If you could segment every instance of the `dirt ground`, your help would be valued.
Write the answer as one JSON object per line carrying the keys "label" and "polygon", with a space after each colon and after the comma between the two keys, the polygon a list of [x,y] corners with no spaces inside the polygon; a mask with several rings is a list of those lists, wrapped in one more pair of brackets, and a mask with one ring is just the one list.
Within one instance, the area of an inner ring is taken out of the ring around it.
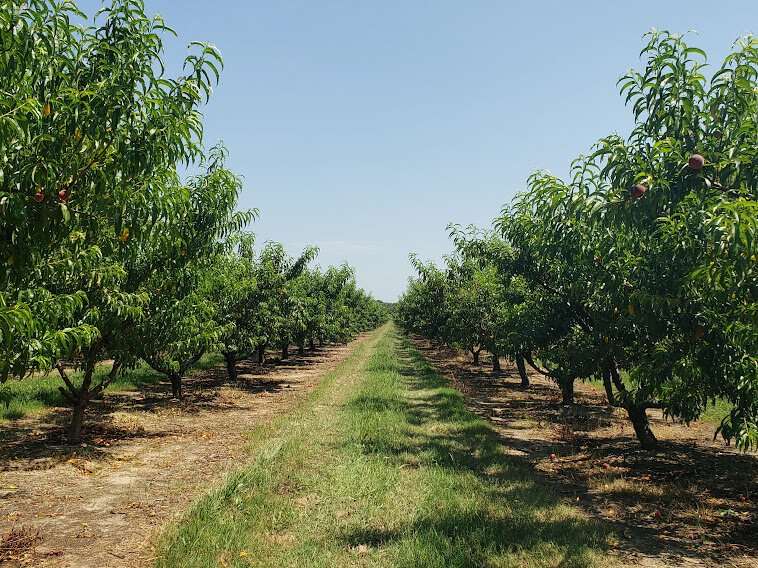
{"label": "dirt ground", "polygon": [[588,384],[577,383],[575,409],[563,408],[558,386],[536,373],[530,373],[532,386],[522,390],[516,367],[504,361],[502,374],[494,375],[488,366],[489,357],[480,368],[473,366],[465,356],[449,349],[435,347],[427,341],[416,338],[415,343],[430,363],[466,395],[471,409],[491,422],[500,435],[508,452],[530,459],[539,476],[570,500],[578,503],[590,514],[611,525],[619,536],[615,553],[624,565],[653,566],[758,566],[758,454],[742,454],[713,437],[715,426],[698,422],[689,426],[664,420],[660,412],[651,412],[652,426],[660,442],[660,450],[648,453],[639,448],[630,424],[621,410],[607,407],[604,395]]}
{"label": "dirt ground", "polygon": [[319,381],[322,375],[345,358],[363,338],[349,345],[330,347],[277,364],[240,364],[238,385],[225,385],[222,367],[199,373],[186,381],[184,401],[172,401],[164,384],[140,392],[111,394],[88,414],[86,442],[74,448],[62,444],[62,412],[53,412],[43,418],[28,419],[0,428],[0,534],[0,565],[75,568],[145,566],[151,563],[155,538],[161,527],[247,457],[247,434],[253,427],[293,408]]}

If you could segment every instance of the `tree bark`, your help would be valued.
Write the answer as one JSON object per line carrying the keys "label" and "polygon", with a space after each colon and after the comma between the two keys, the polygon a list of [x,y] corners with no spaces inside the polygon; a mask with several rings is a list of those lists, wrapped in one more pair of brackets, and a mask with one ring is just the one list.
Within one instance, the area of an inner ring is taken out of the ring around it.
{"label": "tree bark", "polygon": [[224,355],[226,361],[227,375],[227,380],[230,382],[237,382],[236,353],[230,352],[225,352]]}
{"label": "tree bark", "polygon": [[617,367],[615,362],[612,362],[608,368],[612,382],[620,392],[625,392],[626,388],[622,381]]}
{"label": "tree bark", "polygon": [[494,353],[493,353],[492,357],[493,371],[494,373],[499,374],[502,370],[500,363],[500,359],[498,354]]}
{"label": "tree bark", "polygon": [[68,439],[70,443],[75,444],[80,443],[83,426],[83,422],[86,405],[86,399],[79,399],[73,406],[71,420],[68,429]]}
{"label": "tree bark", "polygon": [[473,358],[473,364],[477,366],[481,365],[480,364],[480,350],[477,350],[471,349],[471,353]]}
{"label": "tree bark", "polygon": [[527,351],[522,353],[524,360],[537,372],[545,376],[550,377],[554,377],[547,369],[542,369],[537,366],[533,359],[531,353]]}
{"label": "tree bark", "polygon": [[315,349],[315,343],[313,338],[310,338],[309,341],[309,349],[312,351],[316,350]]}
{"label": "tree bark", "polygon": [[122,364],[119,360],[114,360],[112,367],[110,373],[109,371],[108,383],[112,382],[117,377],[122,365]]}
{"label": "tree bark", "polygon": [[649,419],[647,415],[646,410],[643,406],[630,404],[626,408],[629,418],[632,423],[636,436],[640,443],[643,449],[649,450],[653,450],[657,448],[658,444],[657,440],[650,426]]}
{"label": "tree bark", "polygon": [[281,353],[281,360],[287,360],[289,357],[289,346],[290,345],[286,344],[282,346]]}
{"label": "tree bark", "polygon": [[574,405],[574,378],[559,378],[558,382],[561,389],[562,397],[562,405]]}
{"label": "tree bark", "polygon": [[[85,364],[83,380],[80,388],[71,392],[72,406],[72,414],[68,429],[68,438],[70,443],[75,444],[80,444],[83,427],[84,415],[90,399],[90,391],[92,384],[92,379],[95,368],[95,358],[94,353],[90,352]],[[62,367],[58,368],[63,377]],[[67,385],[71,384],[67,380]]]}
{"label": "tree bark", "polygon": [[604,388],[606,393],[609,405],[616,406],[616,398],[613,392],[613,387],[611,381],[611,373],[610,369],[605,369],[602,376]]}
{"label": "tree bark", "polygon": [[305,353],[305,346],[304,342],[303,342],[299,344],[298,349],[298,354],[300,355],[304,355]]}
{"label": "tree bark", "polygon": [[169,376],[171,384],[172,392],[172,397],[176,399],[182,399],[183,395],[182,388],[182,376],[177,373],[171,373]]}
{"label": "tree bark", "polygon": [[257,359],[258,363],[262,364],[265,363],[265,352],[266,346],[264,345],[259,345],[257,348]]}
{"label": "tree bark", "polygon": [[516,357],[516,363],[521,380],[521,386],[525,388],[529,387],[530,383],[528,375],[526,371],[526,367],[524,358],[522,354],[518,354]]}
{"label": "tree bark", "polygon": [[657,448],[658,442],[651,428],[645,405],[636,403],[629,395],[614,361],[608,368],[608,376],[621,395],[621,405],[626,410],[635,432],[635,434],[642,448],[648,450],[653,450]]}

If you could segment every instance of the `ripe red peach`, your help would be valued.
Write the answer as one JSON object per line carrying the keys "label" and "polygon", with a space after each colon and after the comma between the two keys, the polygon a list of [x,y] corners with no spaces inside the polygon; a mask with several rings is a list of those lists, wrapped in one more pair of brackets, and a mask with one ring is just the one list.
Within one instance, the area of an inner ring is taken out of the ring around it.
{"label": "ripe red peach", "polygon": [[636,184],[631,187],[629,191],[631,196],[636,199],[641,197],[647,192],[647,187],[641,184]]}
{"label": "ripe red peach", "polygon": [[704,167],[705,161],[704,157],[699,154],[693,154],[688,161],[688,167],[694,171],[700,171]]}

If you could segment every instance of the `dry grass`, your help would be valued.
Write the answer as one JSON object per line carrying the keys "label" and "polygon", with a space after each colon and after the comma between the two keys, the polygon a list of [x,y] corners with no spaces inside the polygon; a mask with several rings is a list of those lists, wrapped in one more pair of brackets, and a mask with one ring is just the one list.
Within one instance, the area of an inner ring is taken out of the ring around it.
{"label": "dry grass", "polygon": [[12,528],[0,537],[0,564],[7,563],[24,563],[33,552],[36,545],[41,539],[39,532],[35,529],[21,526]]}

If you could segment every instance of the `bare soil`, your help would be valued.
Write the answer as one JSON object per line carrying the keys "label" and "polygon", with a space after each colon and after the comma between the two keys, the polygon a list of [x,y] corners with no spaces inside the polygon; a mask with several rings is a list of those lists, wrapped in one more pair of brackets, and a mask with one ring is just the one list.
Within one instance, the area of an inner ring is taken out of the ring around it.
{"label": "bare soil", "polygon": [[516,366],[504,361],[502,373],[495,374],[486,366],[475,366],[459,353],[415,337],[414,342],[428,361],[466,395],[470,409],[491,421],[508,451],[530,461],[539,477],[550,483],[568,500],[578,503],[588,513],[611,525],[619,536],[614,555],[625,565],[654,566],[758,566],[758,455],[741,453],[714,438],[714,426],[704,422],[687,425],[665,420],[661,413],[650,411],[652,426],[661,444],[655,453],[641,450],[623,411],[607,406],[604,394],[591,386],[577,382],[575,407],[563,407],[558,385],[536,373],[530,373],[531,387],[522,389]]}
{"label": "bare soil", "polygon": [[247,432],[294,408],[318,383],[323,375],[345,358],[364,337],[347,346],[332,346],[304,355],[294,355],[287,361],[262,365],[244,362],[239,365],[239,381],[233,385],[224,384],[226,374],[221,366],[186,379],[184,400],[171,400],[168,385],[157,385],[141,392],[109,394],[88,412],[85,443],[75,447],[64,444],[63,429],[65,409],[56,410],[41,418],[27,419],[0,429],[0,565],[75,568],[145,566],[152,564],[154,542],[159,530],[213,484],[248,458]]}

